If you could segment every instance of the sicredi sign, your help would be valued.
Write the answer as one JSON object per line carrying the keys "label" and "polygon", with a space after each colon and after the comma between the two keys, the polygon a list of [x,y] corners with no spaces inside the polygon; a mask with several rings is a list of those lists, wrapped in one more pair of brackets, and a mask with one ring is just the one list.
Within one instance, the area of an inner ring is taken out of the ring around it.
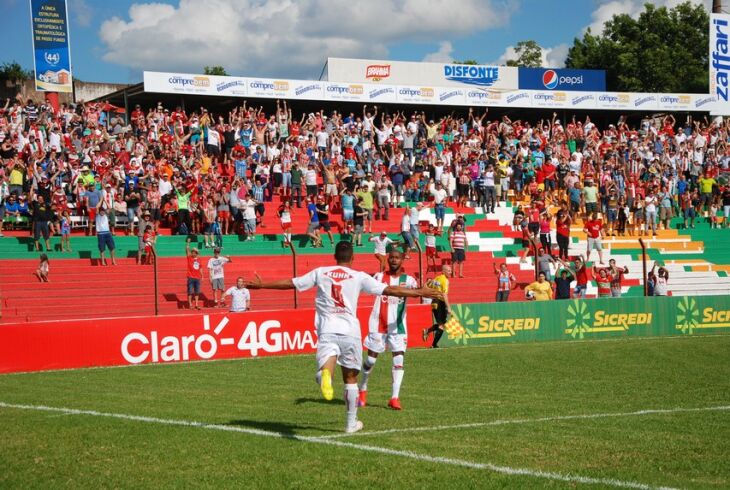
{"label": "sicredi sign", "polygon": [[709,48],[709,78],[710,96],[714,96],[716,100],[708,106],[712,115],[730,115],[730,15],[713,13],[710,17]]}
{"label": "sicredi sign", "polygon": [[486,65],[466,65],[462,64],[394,61],[339,58],[328,58],[328,78],[329,82],[348,83],[378,83],[417,86],[439,86],[444,87],[455,86],[464,87],[473,86],[498,90],[515,90],[519,88],[518,79],[518,69],[513,67]]}
{"label": "sicredi sign", "polygon": [[575,91],[606,91],[606,78],[604,70],[583,70],[540,68],[518,68],[519,89],[540,90]]}

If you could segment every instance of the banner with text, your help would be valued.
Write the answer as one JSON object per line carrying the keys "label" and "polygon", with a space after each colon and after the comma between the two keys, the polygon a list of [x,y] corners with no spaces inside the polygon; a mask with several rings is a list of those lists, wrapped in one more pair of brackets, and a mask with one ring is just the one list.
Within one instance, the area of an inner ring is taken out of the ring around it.
{"label": "banner with text", "polygon": [[709,34],[709,91],[714,100],[708,106],[712,115],[730,115],[730,14],[710,13]]}
{"label": "banner with text", "polygon": [[453,307],[453,314],[446,325],[445,345],[465,345],[477,343],[595,339],[636,336],[660,336],[693,335],[701,333],[730,332],[730,296],[689,296],[688,297],[620,298],[539,302],[530,301],[484,304],[461,304]]}
{"label": "banner with text", "polygon": [[65,0],[30,0],[31,22],[34,55],[35,81],[36,90],[40,91],[63,92],[72,92],[73,88],[72,81],[67,7]]}
{"label": "banner with text", "polygon": [[[0,330],[0,373],[121,365],[235,358],[310,353],[316,350],[317,338],[314,326],[314,309],[303,309],[205,315],[192,315],[81,320],[12,324],[3,324]],[[408,307],[408,347],[425,347],[420,334],[422,326],[431,324],[431,306],[413,304]],[[361,323],[363,338],[366,333],[371,308],[360,308],[357,313]]]}
{"label": "banner with text", "polygon": [[371,83],[294,80],[149,72],[144,72],[144,88],[146,92],[179,94],[301,100],[315,100],[353,102],[371,105],[391,103],[486,107],[531,108],[554,110],[561,109],[659,111],[708,111],[715,98],[707,94],[672,94],[628,93],[517,89],[508,91],[503,91],[477,86],[393,85],[381,83]]}

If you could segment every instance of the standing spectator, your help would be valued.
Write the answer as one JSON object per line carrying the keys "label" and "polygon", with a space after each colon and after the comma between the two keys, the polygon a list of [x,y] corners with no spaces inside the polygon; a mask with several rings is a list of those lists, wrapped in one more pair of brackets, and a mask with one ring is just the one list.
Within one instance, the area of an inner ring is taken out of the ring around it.
{"label": "standing spectator", "polygon": [[71,221],[70,214],[68,210],[64,210],[60,222],[61,246],[61,251],[64,252],[65,251],[72,252],[70,241],[71,227]]}
{"label": "standing spectator", "polygon": [[249,290],[245,288],[244,277],[238,277],[236,284],[224,292],[222,297],[221,306],[225,306],[225,298],[228,296],[232,297],[230,309],[229,311],[233,313],[244,312],[250,309],[250,295]]}
{"label": "standing spectator", "polygon": [[280,222],[284,238],[282,246],[287,247],[291,244],[291,228],[292,224],[291,211],[291,201],[285,200],[279,207],[277,213],[280,219]]}
{"label": "standing spectator", "polygon": [[246,236],[246,241],[253,241],[256,231],[256,203],[250,193],[248,194],[241,203],[242,213],[242,217],[244,224],[244,232]]}
{"label": "standing spectator", "polygon": [[545,209],[541,214],[539,224],[539,237],[542,248],[546,251],[548,255],[552,256],[552,238],[551,223],[552,219],[549,213]]}
{"label": "standing spectator", "polygon": [[541,273],[545,275],[546,280],[551,281],[551,264],[556,262],[554,258],[549,254],[546,253],[544,248],[540,247],[538,250],[538,254],[536,260],[538,267],[538,273]]}
{"label": "standing spectator", "polygon": [[388,247],[390,244],[397,245],[399,242],[393,240],[388,237],[386,232],[382,231],[379,236],[371,236],[369,239],[370,242],[374,242],[375,246],[374,253],[375,257],[379,264],[380,269],[379,272],[383,272],[387,265],[387,257]]}
{"label": "standing spectator", "polygon": [[217,307],[221,305],[220,296],[225,291],[224,282],[224,266],[229,263],[232,263],[232,259],[228,256],[220,256],[221,249],[216,247],[214,250],[214,256],[209,260],[207,265],[209,277],[213,291],[214,307]]}
{"label": "standing spectator", "polygon": [[154,252],[154,247],[156,239],[156,234],[152,225],[148,223],[145,227],[143,238],[144,250],[144,259],[143,263],[147,265],[152,264]]}
{"label": "standing spectator", "polygon": [[187,305],[189,309],[195,308],[200,311],[199,298],[201,288],[202,274],[202,269],[199,257],[199,252],[197,248],[190,249],[191,236],[186,239],[187,275]]}
{"label": "standing spectator", "polygon": [[115,254],[115,245],[113,236],[111,232],[107,212],[103,207],[99,207],[96,214],[95,223],[98,246],[100,253],[100,259],[101,265],[107,266],[105,255],[106,248],[110,249],[109,250],[112,265],[116,265]]}
{"label": "standing spectator", "polygon": [[452,262],[454,265],[451,277],[454,277],[457,270],[460,278],[464,278],[463,271],[463,264],[466,259],[466,250],[468,246],[468,240],[462,224],[458,223],[455,228],[450,237],[450,244],[452,252]]}
{"label": "standing spectator", "polygon": [[609,274],[607,268],[599,268],[594,265],[593,270],[597,286],[599,298],[608,298],[612,296],[611,288],[612,278]]}
{"label": "standing spectator", "polygon": [[[319,196],[318,201],[316,205],[317,214],[318,218],[318,224],[319,228],[324,230],[324,231],[328,236],[330,240],[331,245],[334,246],[334,239],[333,234],[331,230],[331,224],[329,220],[329,205],[325,202],[325,198],[323,196]],[[321,245],[321,238],[320,243]]]}
{"label": "standing spectator", "polygon": [[559,251],[558,255],[559,259],[565,260],[569,259],[570,229],[572,222],[570,214],[564,210],[560,210],[557,215],[556,222],[556,237]]}
{"label": "standing spectator", "polygon": [[573,274],[576,280],[576,285],[573,294],[574,298],[585,298],[589,279],[589,274],[587,269],[585,260],[580,256],[575,258],[574,268],[574,272]]}
{"label": "standing spectator", "polygon": [[404,211],[401,221],[401,235],[403,239],[404,259],[410,258],[407,252],[415,250],[415,245],[413,237],[411,234],[410,215],[409,209],[407,207]]}
{"label": "standing spectator", "polygon": [[435,216],[437,223],[437,230],[442,233],[445,214],[445,205],[448,198],[448,194],[440,181],[437,181],[435,185],[435,189],[431,191],[434,202],[435,212]]}
{"label": "standing spectator", "polygon": [[389,211],[391,194],[393,191],[393,186],[384,174],[376,185],[377,195],[377,203],[378,207],[375,214],[375,219],[377,220],[381,219],[381,210],[382,212],[382,220],[389,220]]}
{"label": "standing spectator", "polygon": [[561,262],[562,268],[558,272],[554,281],[555,285],[555,299],[570,299],[570,288],[571,282],[576,279],[573,274],[563,262]]}
{"label": "standing spectator", "polygon": [[[101,193],[96,188],[96,184],[93,182],[85,185],[85,190],[83,193],[83,198],[88,214],[88,226],[87,235],[91,235],[93,232],[93,228],[101,199]],[[111,211],[107,210],[107,214]]]}
{"label": "standing spectator", "polygon": [[545,273],[541,271],[538,275],[538,279],[525,288],[526,295],[527,297],[536,301],[548,301],[552,299],[553,295],[551,284],[546,279]]}
{"label": "standing spectator", "polygon": [[441,234],[440,233],[431,222],[428,226],[427,231],[425,235],[426,255],[427,261],[427,272],[432,265],[435,272],[437,269],[437,261],[439,257],[436,247],[436,236]]}
{"label": "standing spectator", "polygon": [[617,268],[615,259],[609,259],[609,274],[611,278],[611,297],[621,297],[622,291],[622,282],[625,275],[629,273],[628,267]]}
{"label": "standing spectator", "polygon": [[592,250],[596,250],[598,252],[600,264],[603,264],[602,238],[603,236],[603,222],[597,218],[597,213],[594,212],[591,216],[590,220],[586,221],[584,228],[584,231],[587,235],[587,246],[586,261],[590,260],[590,255]]}
{"label": "standing spectator", "polygon": [[[730,218],[730,186],[726,186],[721,195],[722,202],[723,206],[723,213],[724,219],[723,224],[725,228],[729,227],[730,225],[728,221]],[[1,235],[1,227],[0,229],[0,237]]]}
{"label": "standing spectator", "polygon": [[597,187],[596,187],[591,179],[586,179],[585,185],[582,192],[583,204],[585,209],[585,213],[586,219],[599,211],[598,206],[598,202],[600,198],[600,195]]}
{"label": "standing spectator", "polygon": [[311,196],[310,201],[307,206],[307,210],[309,215],[309,222],[307,230],[307,234],[311,240],[314,248],[322,246],[322,241],[321,237],[319,233],[319,221],[316,204],[315,203],[315,196]]}
{"label": "standing spectator", "polygon": [[149,210],[145,210],[142,214],[138,224],[138,229],[137,233],[138,241],[138,248],[136,261],[140,265],[143,252],[145,252],[146,246],[144,236],[146,233],[147,226],[152,226],[154,230],[154,224],[151,220],[151,214]]}
{"label": "standing spectator", "polygon": [[507,268],[506,262],[501,264],[499,270],[493,261],[493,268],[498,280],[497,286],[496,301],[499,302],[507,302],[511,291],[516,285],[516,278]]}
{"label": "standing spectator", "polygon": [[644,206],[645,230],[646,235],[648,235],[651,228],[653,236],[656,236],[657,226],[656,222],[657,218],[657,206],[658,200],[652,188],[650,188],[644,200],[645,205]]}
{"label": "standing spectator", "polygon": [[43,237],[47,251],[51,251],[49,222],[53,219],[53,212],[50,204],[46,202],[44,195],[38,194],[32,203],[33,233],[35,248],[36,250],[40,251],[41,249],[39,241],[41,236]]}
{"label": "standing spectator", "polygon": [[6,201],[10,195],[10,187],[7,179],[3,174],[0,178],[0,237],[3,237],[3,227],[5,215],[6,207]]}
{"label": "standing spectator", "polygon": [[354,207],[354,216],[353,220],[354,228],[354,232],[352,241],[355,246],[362,246],[362,238],[364,227],[364,222],[367,212],[362,206],[363,201],[362,197],[357,197],[357,201]]}
{"label": "standing spectator", "polygon": [[668,296],[668,282],[669,276],[668,271],[663,267],[659,267],[657,271],[657,264],[656,260],[648,275],[648,281],[650,285],[649,290],[649,296]]}

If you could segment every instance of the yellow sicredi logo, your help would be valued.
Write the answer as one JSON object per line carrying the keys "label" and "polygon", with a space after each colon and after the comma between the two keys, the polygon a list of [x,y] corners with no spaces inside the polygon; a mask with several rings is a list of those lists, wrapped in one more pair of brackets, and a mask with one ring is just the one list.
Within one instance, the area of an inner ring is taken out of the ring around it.
{"label": "yellow sicredi logo", "polygon": [[591,314],[585,301],[579,300],[573,300],[567,310],[568,315],[565,333],[575,338],[583,339],[586,334],[627,331],[633,327],[651,325],[653,317],[653,313],[608,313],[604,310],[598,310]]}

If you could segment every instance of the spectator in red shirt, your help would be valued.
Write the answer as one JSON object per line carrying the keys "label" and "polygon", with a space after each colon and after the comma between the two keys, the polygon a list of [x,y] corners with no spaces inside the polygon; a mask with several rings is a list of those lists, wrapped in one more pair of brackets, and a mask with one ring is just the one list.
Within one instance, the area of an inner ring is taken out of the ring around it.
{"label": "spectator in red shirt", "polygon": [[622,291],[622,282],[624,275],[629,273],[628,267],[617,268],[615,259],[609,259],[609,274],[611,278],[611,283],[610,288],[612,297],[621,297]]}
{"label": "spectator in red shirt", "polygon": [[584,230],[587,234],[587,249],[586,260],[590,260],[591,251],[595,249],[598,251],[599,259],[600,264],[604,264],[603,258],[602,245],[603,225],[602,221],[597,218],[597,213],[593,213],[590,220],[585,223]]}
{"label": "spectator in red shirt", "polygon": [[189,236],[186,241],[187,273],[187,290],[188,308],[193,309],[193,299],[194,301],[194,308],[200,311],[199,298],[201,286],[202,274],[202,269],[197,248],[190,249],[191,238]]}
{"label": "spectator in red shirt", "polygon": [[576,258],[574,265],[574,275],[576,279],[576,285],[573,292],[574,298],[585,298],[589,276],[588,270],[587,270],[585,262],[581,256]]}

